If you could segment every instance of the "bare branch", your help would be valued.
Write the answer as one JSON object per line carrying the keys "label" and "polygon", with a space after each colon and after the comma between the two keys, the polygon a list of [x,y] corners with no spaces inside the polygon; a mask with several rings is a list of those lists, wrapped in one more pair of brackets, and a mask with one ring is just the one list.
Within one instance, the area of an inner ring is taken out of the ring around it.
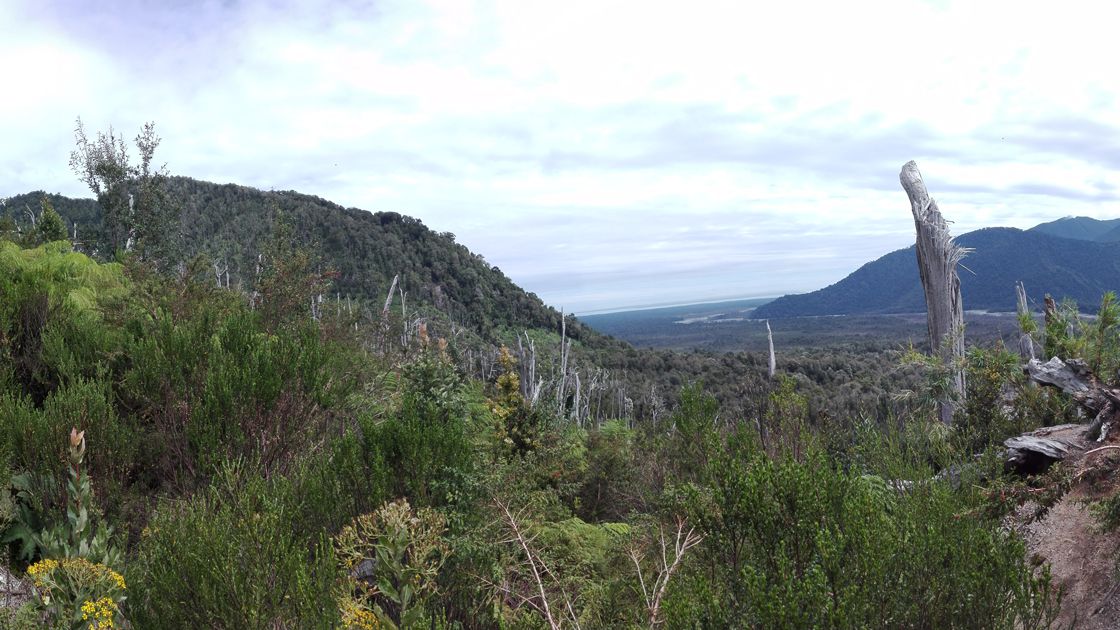
{"label": "bare branch", "polygon": [[632,546],[628,554],[638,574],[639,582],[648,615],[648,626],[653,629],[662,625],[661,608],[670,580],[680,567],[686,552],[702,542],[704,537],[691,527],[686,528],[688,523],[678,515],[670,545],[670,539],[662,525],[658,524],[658,542],[660,553],[656,574],[651,586],[652,591],[647,588],[641,562],[645,551],[639,546]]}
{"label": "bare branch", "polygon": [[542,611],[551,629],[556,630],[562,627],[553,616],[544,584],[538,564],[538,559],[529,546],[529,541],[524,534],[518,520],[510,511],[508,505],[499,499],[495,499],[494,503],[499,508],[505,524],[513,535],[511,541],[516,541],[520,547],[526,558],[541,601]]}

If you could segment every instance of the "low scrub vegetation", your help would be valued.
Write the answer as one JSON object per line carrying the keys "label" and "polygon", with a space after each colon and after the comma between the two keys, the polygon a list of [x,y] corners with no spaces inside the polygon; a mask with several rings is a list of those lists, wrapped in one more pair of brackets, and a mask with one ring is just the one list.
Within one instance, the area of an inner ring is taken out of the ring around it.
{"label": "low scrub vegetation", "polygon": [[[317,280],[296,264],[268,276],[289,310],[262,309],[247,295],[220,287],[191,264],[171,280],[130,258],[99,264],[57,242],[30,248],[0,242],[0,531],[8,564],[34,584],[36,596],[21,609],[0,613],[0,627],[110,628],[575,628],[843,628],[1047,628],[1060,601],[1044,569],[1029,564],[1021,539],[1003,527],[984,486],[1001,475],[997,459],[976,457],[1025,424],[1025,410],[1005,412],[995,402],[1003,386],[1018,386],[1011,362],[998,348],[970,356],[971,401],[958,428],[946,429],[918,402],[903,416],[877,410],[830,415],[814,403],[797,377],[757,383],[753,404],[732,417],[699,383],[684,384],[673,407],[656,414],[636,410],[605,422],[570,422],[563,401],[524,399],[517,355],[504,351],[485,379],[458,370],[465,348],[418,332],[393,352],[385,351],[385,327],[347,320],[343,309],[306,316]],[[1066,411],[1060,400],[1035,393],[1027,399],[1036,419],[1058,421]],[[974,463],[954,477],[935,478],[936,473],[962,461]],[[1093,341],[1102,365],[1109,365],[1114,347]]]}

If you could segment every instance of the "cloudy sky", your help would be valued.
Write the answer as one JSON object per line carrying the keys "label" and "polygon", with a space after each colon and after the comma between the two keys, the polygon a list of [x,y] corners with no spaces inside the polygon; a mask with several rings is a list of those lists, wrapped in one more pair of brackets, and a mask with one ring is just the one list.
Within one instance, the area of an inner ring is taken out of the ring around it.
{"label": "cloudy sky", "polygon": [[89,196],[66,166],[78,115],[90,130],[116,129],[131,137],[150,119],[164,140],[157,155],[175,175],[316,194],[344,205],[413,215],[437,231],[447,231],[549,303],[578,313],[613,308],[801,292],[837,281],[862,263],[913,242],[913,222],[897,177],[902,163],[915,158],[955,233],[993,225],[1024,227],[1068,215],[1120,218],[1120,130],[1117,13],[1110,3],[995,1],[627,1],[533,0],[317,2],[2,0],[0,4],[0,197],[36,189]]}

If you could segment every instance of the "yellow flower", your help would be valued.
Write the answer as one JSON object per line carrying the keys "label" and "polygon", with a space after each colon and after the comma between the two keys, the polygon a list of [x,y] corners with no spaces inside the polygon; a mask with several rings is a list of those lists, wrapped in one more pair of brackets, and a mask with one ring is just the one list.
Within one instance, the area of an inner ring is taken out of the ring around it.
{"label": "yellow flower", "polygon": [[340,606],[342,614],[343,627],[349,630],[375,630],[381,627],[380,621],[374,613],[362,607],[358,603],[351,599],[346,599],[340,602]]}
{"label": "yellow flower", "polygon": [[85,601],[81,607],[83,621],[90,621],[90,628],[105,629],[115,628],[114,621],[115,615],[118,610],[117,604],[110,598],[103,597],[95,601]]}
{"label": "yellow flower", "polygon": [[42,587],[46,576],[59,567],[58,561],[51,559],[44,559],[30,566],[26,572],[32,577],[34,582],[37,587]]}
{"label": "yellow flower", "polygon": [[[64,558],[61,562],[53,560],[43,560],[27,570],[35,579],[38,574],[45,574],[56,568],[60,567],[68,573],[74,576],[79,576],[86,580],[110,580],[118,589],[127,590],[126,582],[122,575],[102,564],[94,563],[84,558],[76,558]],[[37,574],[31,574],[32,568],[36,568]]]}

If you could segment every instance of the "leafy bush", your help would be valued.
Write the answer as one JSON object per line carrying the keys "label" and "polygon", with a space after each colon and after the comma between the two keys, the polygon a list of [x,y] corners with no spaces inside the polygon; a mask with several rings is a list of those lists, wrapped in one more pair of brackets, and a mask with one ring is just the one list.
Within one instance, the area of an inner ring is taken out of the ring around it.
{"label": "leafy bush", "polygon": [[711,486],[686,488],[692,518],[707,535],[698,555],[701,560],[685,573],[665,604],[670,627],[709,626],[771,628],[828,627],[1042,627],[1054,604],[1047,573],[1036,576],[1026,561],[1023,543],[994,522],[966,514],[970,498],[934,482],[903,493],[857,474],[836,469],[815,449],[804,463],[788,458],[778,460],[737,448],[724,455],[713,468]]}
{"label": "leafy bush", "polygon": [[21,392],[39,403],[58,385],[79,374],[92,375],[99,369],[98,352],[106,342],[106,332],[101,326],[101,306],[126,294],[127,286],[119,265],[97,263],[82,254],[70,251],[69,242],[52,242],[34,249],[21,249],[12,243],[0,241],[0,358],[12,365],[12,375]]}
{"label": "leafy bush", "polygon": [[1037,427],[1038,419],[1015,414],[1005,393],[1016,392],[1025,385],[1020,358],[1000,345],[992,349],[970,348],[966,358],[966,394],[964,413],[956,416],[953,423],[954,440],[964,454],[977,453],[991,445],[1000,443],[1008,437]]}
{"label": "leafy bush", "polygon": [[280,627],[331,628],[339,625],[338,609],[325,603],[335,601],[335,559],[328,540],[297,536],[292,520],[306,507],[296,498],[292,484],[281,477],[267,480],[233,465],[224,467],[211,488],[188,500],[164,502],[157,510],[137,548],[136,557],[126,572],[134,593],[130,601],[131,615],[138,627],[155,628],[218,627],[257,629]]}
{"label": "leafy bush", "polygon": [[637,506],[637,499],[634,495],[637,478],[635,470],[635,432],[620,421],[609,421],[587,435],[587,471],[582,480],[578,496],[578,512],[584,519],[592,521],[616,521],[621,519]]}
{"label": "leafy bush", "polygon": [[393,496],[403,496],[419,506],[444,506],[468,498],[460,495],[476,463],[471,437],[474,409],[481,402],[479,393],[468,388],[462,378],[446,358],[429,350],[404,367],[399,406],[389,409],[390,417],[382,418],[366,416],[361,419],[367,456],[383,460],[386,468],[393,473],[390,489]]}
{"label": "leafy bush", "polygon": [[342,530],[334,539],[336,551],[346,576],[346,600],[342,605],[343,613],[363,619],[362,611],[370,611],[380,626],[393,629],[418,627],[426,616],[425,604],[437,589],[437,576],[451,550],[444,538],[445,520],[439,512],[428,508],[413,510],[405,499],[383,505],[376,512],[360,516]]}
{"label": "leafy bush", "polygon": [[312,537],[321,532],[337,532],[355,516],[372,510],[389,496],[390,471],[379,451],[367,452],[359,430],[348,430],[343,436],[332,439],[320,449],[304,457],[288,476],[293,485],[293,493],[300,498],[304,509],[293,515],[293,525],[298,535]]}

